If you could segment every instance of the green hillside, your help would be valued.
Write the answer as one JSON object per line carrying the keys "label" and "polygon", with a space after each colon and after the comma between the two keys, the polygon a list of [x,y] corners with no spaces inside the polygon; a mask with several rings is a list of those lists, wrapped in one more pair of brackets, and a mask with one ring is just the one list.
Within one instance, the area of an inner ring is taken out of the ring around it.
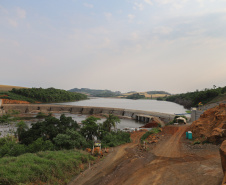
{"label": "green hillside", "polygon": [[225,100],[226,94],[226,85],[225,87],[221,87],[209,89],[207,88],[201,91],[197,90],[193,92],[178,94],[166,97],[165,100],[168,101],[174,102],[182,105],[186,108],[197,107],[200,102],[203,104],[207,104],[207,103]]}
{"label": "green hillside", "polygon": [[17,89],[13,88],[11,91],[5,92],[0,92],[0,98],[15,100],[27,101],[32,103],[36,102],[49,103],[60,102],[75,101],[85,99],[87,99],[87,96],[83,94],[70,92],[64,90],[52,88],[42,89],[44,88],[37,88],[21,89]]}

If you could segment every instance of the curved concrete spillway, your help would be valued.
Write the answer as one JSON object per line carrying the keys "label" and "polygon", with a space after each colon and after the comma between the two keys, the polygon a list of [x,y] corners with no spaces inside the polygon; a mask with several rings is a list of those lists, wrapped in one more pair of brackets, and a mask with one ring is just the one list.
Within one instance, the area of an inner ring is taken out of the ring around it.
{"label": "curved concrete spillway", "polygon": [[[142,120],[146,120],[151,116],[157,117],[161,119],[164,123],[169,123],[167,122],[172,121],[175,115],[171,114],[162,113],[156,112],[146,111],[127,109],[116,108],[100,107],[80,106],[61,105],[45,104],[4,104],[3,103],[2,108],[6,113],[10,110],[16,110],[20,112],[21,113],[27,113],[38,110],[42,112],[49,112],[54,111],[61,112],[69,112],[75,114],[113,114],[117,116],[128,118],[135,119],[138,117]],[[143,115],[142,119],[139,115]]]}

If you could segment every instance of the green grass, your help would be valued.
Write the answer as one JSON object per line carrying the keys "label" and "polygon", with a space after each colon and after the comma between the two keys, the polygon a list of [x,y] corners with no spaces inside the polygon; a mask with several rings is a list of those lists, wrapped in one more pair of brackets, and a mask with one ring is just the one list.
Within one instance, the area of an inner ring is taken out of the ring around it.
{"label": "green grass", "polygon": [[83,163],[83,164],[89,162],[90,160],[94,160],[94,157],[82,151],[76,150],[63,150],[61,151],[51,151],[39,152],[35,154],[28,153],[17,157],[5,157],[0,159],[0,184],[8,185],[21,183],[26,184],[38,182],[43,182],[47,184],[65,184],[69,182],[73,176],[77,175],[80,171],[79,165]]}

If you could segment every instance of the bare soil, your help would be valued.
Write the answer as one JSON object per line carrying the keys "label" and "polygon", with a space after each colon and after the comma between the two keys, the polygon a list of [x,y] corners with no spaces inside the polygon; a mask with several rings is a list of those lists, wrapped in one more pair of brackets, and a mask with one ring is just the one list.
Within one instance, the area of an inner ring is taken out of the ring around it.
{"label": "bare soil", "polygon": [[188,126],[166,126],[158,136],[160,140],[156,143],[147,145],[147,150],[142,149],[140,142],[140,137],[146,132],[142,131],[135,132],[131,134],[132,142],[115,148],[102,160],[76,177],[69,185],[138,185],[220,185],[222,181],[223,177],[219,151],[219,146],[209,144],[207,145],[191,145],[189,141],[185,139],[185,132]]}

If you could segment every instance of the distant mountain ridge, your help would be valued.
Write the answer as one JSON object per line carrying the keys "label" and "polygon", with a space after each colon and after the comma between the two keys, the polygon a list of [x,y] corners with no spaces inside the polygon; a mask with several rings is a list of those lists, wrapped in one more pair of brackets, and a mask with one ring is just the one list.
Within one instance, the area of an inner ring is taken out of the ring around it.
{"label": "distant mountain ridge", "polygon": [[171,95],[171,94],[165,91],[153,91],[141,92],[131,91],[126,93],[122,93],[119,91],[103,90],[97,89],[81,88],[82,89],[76,88],[72,88],[74,89],[67,90],[71,92],[76,92],[85,94],[89,96],[96,97],[115,97],[124,98],[135,93],[137,93],[143,96],[145,97],[143,98],[152,98],[163,97]]}
{"label": "distant mountain ridge", "polygon": [[77,92],[81,93],[94,97],[111,97],[120,96],[121,94],[121,92],[119,91],[114,91],[116,92],[109,90],[100,90],[96,89],[82,88],[81,89],[77,88],[74,88],[67,91],[72,92]]}

